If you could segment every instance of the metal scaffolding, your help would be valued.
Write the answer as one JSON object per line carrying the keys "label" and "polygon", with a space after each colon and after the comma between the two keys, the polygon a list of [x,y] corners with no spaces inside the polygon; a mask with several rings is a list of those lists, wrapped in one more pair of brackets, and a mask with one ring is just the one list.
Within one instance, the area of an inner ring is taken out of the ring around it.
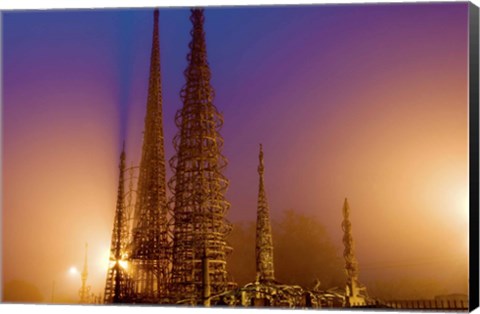
{"label": "metal scaffolding", "polygon": [[186,83],[181,92],[183,107],[176,113],[175,121],[179,131],[174,140],[176,154],[170,161],[174,175],[169,184],[174,195],[172,199],[173,215],[173,263],[171,281],[171,294],[176,303],[202,304],[208,306],[212,296],[226,291],[229,287],[226,265],[226,255],[230,250],[225,239],[231,228],[225,217],[229,205],[224,196],[229,183],[222,173],[227,163],[226,158],[220,153],[224,142],[219,132],[223,122],[222,116],[213,104],[214,92],[210,84],[210,71],[206,53],[205,33],[203,28],[204,18],[203,9],[192,9],[190,19],[194,27],[191,32],[190,52],[187,57],[188,67],[184,72]]}
{"label": "metal scaffolding", "polygon": [[256,268],[257,280],[261,283],[275,280],[274,274],[273,243],[271,226],[269,208],[264,185],[264,165],[262,145],[260,143],[259,164],[258,168],[259,180],[258,205],[257,210],[256,242]]}
{"label": "metal scaffolding", "polygon": [[[214,91],[210,83],[211,75],[207,59],[203,9],[192,9],[190,19],[193,25],[191,32],[190,51],[187,56],[188,65],[184,73],[187,82],[181,90],[182,108],[175,114],[175,123],[179,130],[172,141],[177,154],[169,161],[174,175],[168,183],[173,196],[167,202],[160,66],[159,31],[159,11],[154,10],[154,19],[147,107],[141,160],[138,173],[137,190],[133,191],[134,167],[125,170],[125,149],[121,152],[119,183],[111,247],[110,261],[105,289],[104,303],[136,303],[210,305],[299,307],[364,306],[369,300],[364,287],[358,283],[358,264],[355,258],[348,200],[344,201],[342,222],[345,265],[347,277],[346,291],[320,290],[318,285],[310,290],[294,285],[285,285],[275,281],[272,230],[264,180],[264,159],[262,145],[260,145],[258,173],[259,179],[256,238],[256,281],[239,288],[230,281],[226,265],[226,257],[232,250],[225,240],[232,227],[225,217],[230,205],[225,196],[229,180],[222,174],[228,162],[222,154],[223,139],[219,132],[223,124],[223,118],[213,103]],[[87,261],[85,255],[85,267],[82,276],[81,302],[85,302],[89,287],[86,287],[87,271]],[[130,177],[129,191],[125,193],[125,174],[128,170]],[[129,211],[134,206],[133,217]]]}
{"label": "metal scaffolding", "polygon": [[126,171],[125,166],[125,149],[123,148],[120,158],[119,173],[119,180],[117,197],[116,210],[114,220],[114,224],[112,236],[109,263],[103,301],[105,304],[114,303],[127,302],[131,296],[130,280],[128,274],[127,251],[127,247],[129,240],[129,236],[128,223],[125,202],[124,175]]}
{"label": "metal scaffolding", "polygon": [[170,263],[167,217],[166,176],[162,114],[162,100],[160,70],[159,34],[158,26],[159,13],[157,8],[154,12],[153,34],[152,43],[149,84],[142,153],[137,188],[137,196],[134,215],[130,258],[132,270],[134,297],[132,302],[139,303],[157,303],[166,298],[168,278]]}

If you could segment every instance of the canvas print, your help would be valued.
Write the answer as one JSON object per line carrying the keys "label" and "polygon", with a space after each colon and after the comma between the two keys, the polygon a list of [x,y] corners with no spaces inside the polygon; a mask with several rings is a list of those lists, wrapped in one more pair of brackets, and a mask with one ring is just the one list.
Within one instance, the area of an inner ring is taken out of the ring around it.
{"label": "canvas print", "polygon": [[469,298],[469,138],[468,108],[469,2],[446,3],[372,4],[65,10],[6,11],[2,13],[3,58],[2,159],[2,302],[13,303],[166,305],[185,306],[264,307],[306,309],[352,308],[446,310],[467,311]]}

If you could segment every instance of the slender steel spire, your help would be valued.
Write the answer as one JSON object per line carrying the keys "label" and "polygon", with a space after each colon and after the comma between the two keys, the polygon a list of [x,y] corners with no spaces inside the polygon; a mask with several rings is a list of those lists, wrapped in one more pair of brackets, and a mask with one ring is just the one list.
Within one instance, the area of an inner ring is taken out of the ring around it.
{"label": "slender steel spire", "polygon": [[259,164],[258,168],[259,180],[259,188],[258,197],[257,216],[256,239],[256,267],[257,277],[260,282],[271,281],[275,280],[274,275],[273,248],[272,232],[271,227],[269,208],[264,185],[264,163],[262,146],[260,143]]}
{"label": "slender steel spire", "polygon": [[230,249],[225,239],[231,227],[225,218],[229,205],[225,198],[228,182],[222,173],[227,161],[220,152],[224,142],[219,132],[224,120],[213,104],[214,92],[210,84],[210,71],[206,53],[205,33],[203,28],[204,16],[202,9],[192,9],[190,19],[193,25],[191,33],[192,39],[189,45],[190,51],[187,57],[188,67],[184,72],[186,83],[181,92],[183,106],[176,114],[175,121],[179,131],[173,140],[176,154],[169,162],[175,174],[169,184],[174,195],[172,200],[174,225],[173,254],[173,263],[171,283],[171,289],[176,302],[209,305],[211,297],[228,289],[226,262],[226,256]]}
{"label": "slender steel spire", "polygon": [[167,292],[166,286],[168,281],[169,257],[169,248],[167,226],[166,170],[165,165],[164,140],[162,114],[162,100],[160,70],[159,26],[159,12],[156,8],[154,16],[152,44],[149,83],[144,135],[143,140],[142,156],[140,164],[136,203],[134,217],[132,237],[133,236],[131,256],[134,285],[134,291],[137,303],[154,303],[165,296]]}
{"label": "slender steel spire", "polygon": [[108,304],[111,303],[128,302],[130,296],[128,275],[127,271],[128,267],[127,260],[127,247],[129,239],[128,236],[128,226],[125,203],[124,175],[126,170],[125,167],[125,148],[124,145],[120,157],[118,190],[116,207],[110,252],[110,260],[104,294],[104,303]]}
{"label": "slender steel spire", "polygon": [[355,256],[354,245],[351,223],[349,217],[350,213],[350,209],[347,198],[345,198],[343,209],[343,215],[342,228],[344,232],[343,241],[344,245],[344,249],[345,269],[347,277],[346,288],[346,306],[353,307],[351,306],[365,305],[365,299],[360,294],[361,291],[365,289],[360,286],[358,279],[359,272],[357,260]]}
{"label": "slender steel spire", "polygon": [[90,286],[87,286],[86,284],[88,277],[88,243],[86,243],[85,246],[85,253],[84,264],[83,269],[81,275],[81,280],[82,284],[80,290],[79,289],[80,303],[83,304],[88,303],[89,299],[89,296]]}

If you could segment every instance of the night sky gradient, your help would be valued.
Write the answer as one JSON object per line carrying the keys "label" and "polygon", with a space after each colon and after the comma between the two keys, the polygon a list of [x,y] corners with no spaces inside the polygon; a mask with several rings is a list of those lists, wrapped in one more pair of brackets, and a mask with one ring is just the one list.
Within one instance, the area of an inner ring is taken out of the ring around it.
{"label": "night sky gradient", "polygon": [[[466,292],[468,273],[468,128],[467,93],[468,3],[429,4],[331,5],[282,7],[207,8],[205,25],[208,55],[216,97],[214,103],[226,119],[221,133],[225,141],[223,153],[230,160],[225,174],[231,183],[226,197],[232,203],[228,217],[233,222],[254,220],[256,215],[258,144],[264,143],[266,190],[274,220],[289,208],[321,219],[341,255],[341,210],[345,196],[349,200],[361,280],[367,283],[404,277],[436,281],[447,293]],[[81,279],[68,277],[69,266],[83,267],[84,242],[89,242],[89,281],[94,292],[103,291],[106,272],[104,263],[110,242],[117,188],[119,154],[124,138],[127,145],[127,164],[139,164],[146,101],[153,17],[152,10],[96,10],[6,12],[3,17],[3,217],[3,282],[19,278],[34,283],[49,302],[52,280],[71,300],[76,298]],[[160,40],[166,158],[173,157],[174,113],[182,107],[179,92],[183,85],[191,26],[188,9],[160,9]]]}

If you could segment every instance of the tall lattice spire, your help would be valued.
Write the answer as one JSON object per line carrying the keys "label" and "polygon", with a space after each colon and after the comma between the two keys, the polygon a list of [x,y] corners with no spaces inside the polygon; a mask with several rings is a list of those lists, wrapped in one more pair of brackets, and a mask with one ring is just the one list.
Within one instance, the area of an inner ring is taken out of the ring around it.
{"label": "tall lattice spire", "polygon": [[349,219],[350,209],[347,198],[345,198],[343,209],[343,215],[342,228],[344,232],[343,241],[344,245],[344,249],[345,269],[347,277],[346,288],[346,306],[356,306],[365,304],[365,300],[363,296],[360,295],[361,291],[366,290],[360,286],[358,279],[359,270],[358,269],[358,264],[357,260],[355,256],[354,247],[354,242],[353,240],[351,223]]}
{"label": "tall lattice spire", "polygon": [[127,259],[128,231],[128,226],[125,202],[124,175],[126,170],[125,167],[125,148],[123,147],[120,157],[118,190],[117,197],[116,209],[115,213],[111,244],[109,269],[108,269],[104,295],[104,303],[111,303],[128,302],[130,295],[130,291],[129,280],[127,271],[128,269]]}
{"label": "tall lattice spire", "polygon": [[82,284],[80,289],[79,291],[80,303],[84,304],[89,302],[90,292],[90,286],[87,286],[86,281],[87,283],[88,275],[88,245],[86,242],[85,247],[85,251],[84,264],[83,269],[81,275],[81,280]]}
{"label": "tall lattice spire", "polygon": [[177,113],[175,119],[179,132],[174,139],[176,154],[170,162],[175,174],[169,184],[174,194],[173,200],[174,204],[173,216],[174,226],[172,279],[171,290],[177,302],[209,305],[210,298],[227,289],[226,254],[230,250],[225,239],[230,229],[230,225],[225,219],[229,204],[224,197],[228,183],[222,172],[227,163],[221,152],[223,140],[219,132],[224,120],[213,104],[214,91],[210,84],[210,71],[206,53],[205,33],[203,28],[204,18],[203,9],[192,9],[190,19],[193,25],[191,33],[190,52],[187,57],[189,64],[184,72],[186,83],[181,92],[183,107]]}
{"label": "tall lattice spire", "polygon": [[259,164],[258,168],[259,180],[259,186],[258,201],[257,216],[256,239],[256,267],[257,277],[260,282],[273,281],[274,279],[273,244],[269,208],[264,185],[264,163],[262,146],[260,143]]}
{"label": "tall lattice spire", "polygon": [[154,13],[153,32],[147,105],[141,162],[140,163],[136,202],[133,225],[131,258],[136,302],[145,303],[158,302],[158,300],[166,295],[166,286],[168,279],[169,260],[168,253],[166,178],[162,110],[162,100],[160,70],[159,33],[158,26],[159,15],[158,8]]}

